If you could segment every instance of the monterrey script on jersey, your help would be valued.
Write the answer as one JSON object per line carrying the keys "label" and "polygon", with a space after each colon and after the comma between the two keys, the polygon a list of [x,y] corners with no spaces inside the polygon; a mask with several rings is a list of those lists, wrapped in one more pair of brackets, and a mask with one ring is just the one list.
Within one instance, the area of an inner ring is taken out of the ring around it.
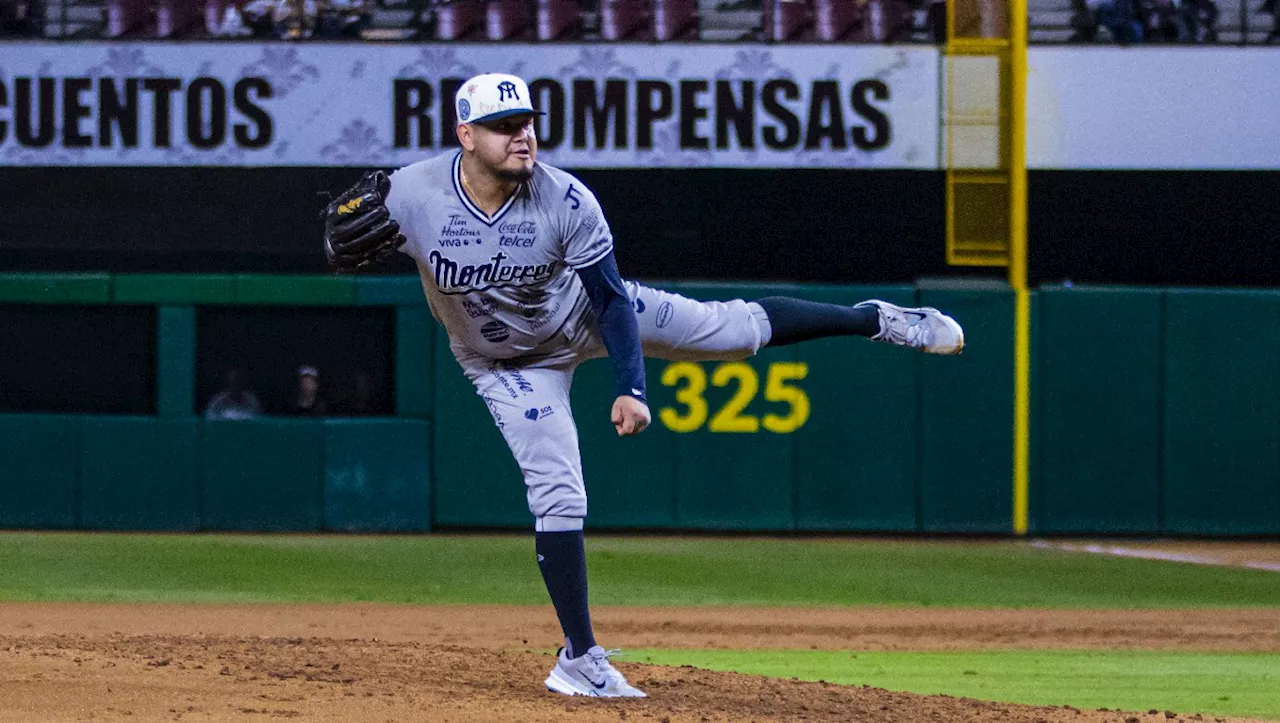
{"label": "monterrey script on jersey", "polygon": [[594,195],[570,173],[536,162],[532,175],[491,218],[478,208],[462,190],[460,152],[412,164],[393,173],[386,206],[408,240],[401,250],[416,260],[433,315],[446,329],[452,342],[493,358],[512,358],[534,349],[558,330],[586,292],[573,269],[593,265],[613,250],[612,236]]}

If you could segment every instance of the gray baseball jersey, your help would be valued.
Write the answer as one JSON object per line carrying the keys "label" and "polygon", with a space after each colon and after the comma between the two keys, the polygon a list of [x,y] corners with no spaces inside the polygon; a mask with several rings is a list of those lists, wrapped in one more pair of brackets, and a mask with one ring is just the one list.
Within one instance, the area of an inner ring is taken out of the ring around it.
{"label": "gray baseball jersey", "polygon": [[492,217],[480,210],[463,191],[460,153],[443,155],[402,168],[391,176],[391,189],[386,205],[408,241],[402,249],[418,263],[430,309],[449,334],[452,343],[490,358],[507,359],[527,353],[546,341],[564,324],[586,293],[574,269],[595,264],[613,249],[612,236],[594,195],[571,174],[538,162],[532,175]]}
{"label": "gray baseball jersey", "polygon": [[[607,354],[576,269],[596,263],[612,249],[612,237],[594,195],[569,173],[538,163],[532,176],[492,218],[480,211],[464,193],[459,170],[460,154],[450,154],[408,166],[391,175],[392,187],[386,205],[408,240],[402,250],[416,260],[433,314],[449,333],[453,353],[487,407],[523,472],[530,510],[540,531],[580,529],[588,507],[569,392],[575,368],[583,361]],[[703,302],[626,281],[645,356],[676,360],[740,359],[752,355],[769,341],[771,330],[766,313],[756,304],[743,301]]]}

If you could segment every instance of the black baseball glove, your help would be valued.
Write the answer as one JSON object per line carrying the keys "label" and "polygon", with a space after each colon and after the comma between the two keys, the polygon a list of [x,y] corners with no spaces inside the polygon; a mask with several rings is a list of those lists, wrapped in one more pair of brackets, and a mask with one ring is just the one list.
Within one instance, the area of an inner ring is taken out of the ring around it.
{"label": "black baseball glove", "polygon": [[384,204],[391,187],[390,179],[383,171],[369,171],[355,185],[330,202],[324,210],[324,247],[328,263],[340,272],[356,270],[379,261],[401,247],[406,241],[398,223],[390,218],[390,213]]}

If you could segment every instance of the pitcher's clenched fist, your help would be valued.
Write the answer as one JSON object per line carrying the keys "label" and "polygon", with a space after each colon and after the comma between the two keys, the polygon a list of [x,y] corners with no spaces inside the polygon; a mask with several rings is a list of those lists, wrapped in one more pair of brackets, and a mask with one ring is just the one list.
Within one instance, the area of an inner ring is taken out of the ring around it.
{"label": "pitcher's clenched fist", "polygon": [[619,436],[628,436],[638,434],[646,429],[651,420],[650,412],[645,403],[632,396],[623,395],[617,398],[612,408],[611,418]]}

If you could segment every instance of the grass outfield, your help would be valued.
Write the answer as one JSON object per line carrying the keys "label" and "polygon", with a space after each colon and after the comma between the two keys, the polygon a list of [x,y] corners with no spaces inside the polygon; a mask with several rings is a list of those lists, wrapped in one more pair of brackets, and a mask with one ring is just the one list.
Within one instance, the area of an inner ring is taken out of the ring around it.
{"label": "grass outfield", "polygon": [[1280,719],[1280,656],[1265,654],[1221,654],[1151,651],[971,651],[935,652],[735,651],[650,650],[628,651],[627,660],[668,665],[689,665],[708,669],[845,684],[856,684],[916,693],[939,694],[1038,705],[1068,705],[1088,709],[1105,708],[1143,711],[1153,708],[1188,714],[1198,713]]}
{"label": "grass outfield", "polygon": [[[1280,607],[1280,573],[1077,554],[1032,548],[1017,542],[834,540],[588,536],[593,603],[603,605],[698,605],[702,604],[942,606],[959,607],[1100,608]],[[300,602],[495,603],[546,604],[546,595],[534,561],[532,535],[472,536],[144,535],[140,534],[0,533],[0,599],[15,601]]]}

